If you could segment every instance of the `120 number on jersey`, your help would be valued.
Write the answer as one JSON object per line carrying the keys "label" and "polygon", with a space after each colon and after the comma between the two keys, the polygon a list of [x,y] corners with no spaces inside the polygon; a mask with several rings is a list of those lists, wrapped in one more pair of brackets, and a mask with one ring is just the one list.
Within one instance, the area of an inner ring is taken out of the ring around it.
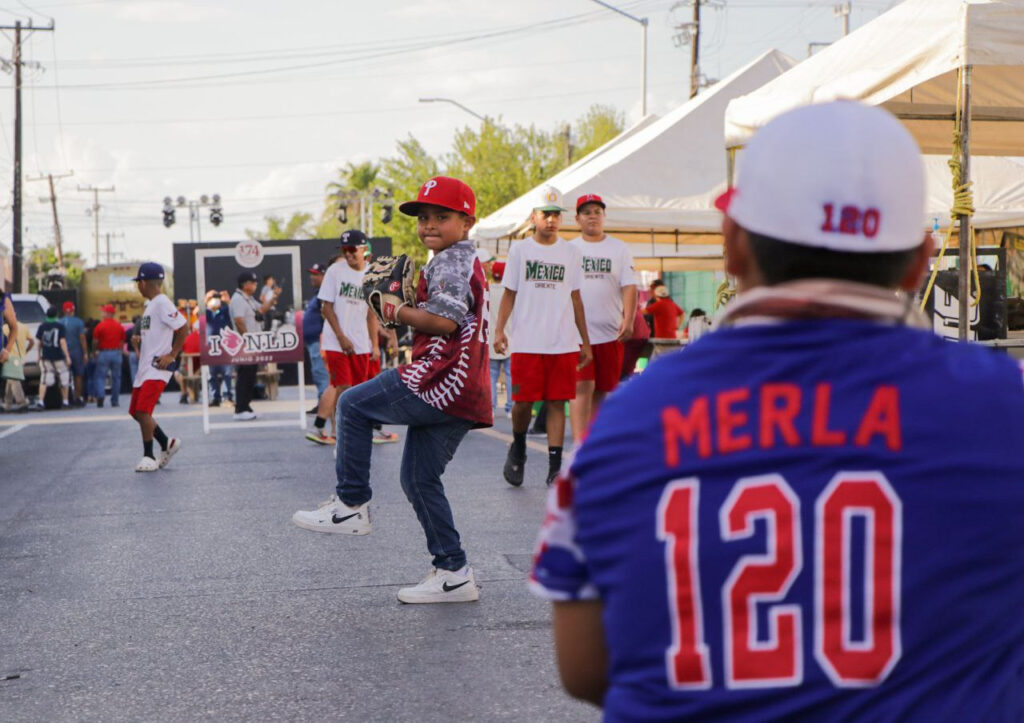
{"label": "120 number on jersey", "polygon": [[[816,499],[814,519],[814,560],[806,563],[814,569],[814,654],[818,663],[837,687],[867,687],[883,682],[900,657],[900,577],[902,508],[899,499],[882,473],[838,473]],[[766,475],[738,480],[719,511],[719,533],[725,542],[753,536],[755,519],[763,519],[767,530],[766,553],[742,557],[731,571],[721,591],[725,681],[728,688],[756,688],[800,685],[804,676],[802,610],[799,605],[780,604],[804,568],[799,498],[781,475]],[[664,490],[658,508],[657,535],[665,544],[672,641],[666,653],[668,681],[675,689],[707,689],[712,683],[701,605],[700,574],[698,567],[698,528],[699,479],[676,480]],[[852,521],[861,517],[865,530],[863,541],[864,640],[851,639],[851,575],[857,574],[851,563]],[[757,604],[768,604],[766,631],[758,630]]]}

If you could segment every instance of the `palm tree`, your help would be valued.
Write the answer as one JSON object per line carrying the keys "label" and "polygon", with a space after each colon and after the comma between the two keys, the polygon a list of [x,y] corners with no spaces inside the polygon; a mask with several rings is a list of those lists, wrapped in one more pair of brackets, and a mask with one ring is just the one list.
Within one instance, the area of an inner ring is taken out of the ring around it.
{"label": "palm tree", "polygon": [[345,167],[338,169],[339,180],[330,182],[326,186],[327,196],[324,218],[336,218],[341,203],[346,201],[348,217],[354,222],[362,221],[361,202],[352,195],[359,196],[371,191],[380,171],[380,166],[369,161],[357,164],[350,161],[346,163]]}

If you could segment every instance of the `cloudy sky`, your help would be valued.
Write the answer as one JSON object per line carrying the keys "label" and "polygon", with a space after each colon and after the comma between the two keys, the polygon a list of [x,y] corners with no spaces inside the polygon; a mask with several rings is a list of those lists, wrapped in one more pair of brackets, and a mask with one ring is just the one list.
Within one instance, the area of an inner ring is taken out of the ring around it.
{"label": "cloudy sky", "polygon": [[[226,219],[219,229],[202,220],[202,240],[232,240],[244,237],[244,229],[263,227],[264,215],[321,210],[325,186],[346,161],[374,160],[392,153],[397,140],[413,134],[434,154],[447,152],[455,129],[478,121],[452,105],[418,103],[419,97],[447,96],[484,115],[545,128],[579,117],[593,102],[616,106],[632,121],[640,115],[640,26],[588,0],[381,0],[372,3],[347,0],[32,0],[1,3],[0,24],[55,22],[56,32],[34,32],[24,42],[23,145],[25,178],[74,172],[58,182],[58,205],[66,246],[93,256],[92,194],[77,190],[82,186],[115,187],[99,195],[101,247],[110,233],[114,258],[170,260],[172,243],[189,240],[189,225],[181,212],[171,230],[161,226],[162,198],[220,193]],[[701,64],[706,79],[720,79],[771,47],[804,58],[810,43],[835,41],[842,31],[833,0],[720,0],[703,9]],[[675,43],[679,23],[690,20],[691,6],[675,0],[621,0],[613,4],[649,21],[649,111],[661,114],[688,96],[690,48]],[[0,81],[0,177],[0,240],[10,247],[13,140],[13,85],[10,74]],[[53,232],[45,182],[25,180],[24,189],[25,248],[52,243]],[[859,27],[895,3],[890,0],[852,0],[851,27]],[[0,57],[10,58],[13,33],[7,30]]]}

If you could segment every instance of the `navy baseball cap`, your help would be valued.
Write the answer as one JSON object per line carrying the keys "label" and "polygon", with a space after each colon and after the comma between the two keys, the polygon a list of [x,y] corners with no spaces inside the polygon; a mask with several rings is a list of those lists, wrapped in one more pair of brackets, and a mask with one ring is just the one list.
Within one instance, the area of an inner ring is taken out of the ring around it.
{"label": "navy baseball cap", "polygon": [[165,274],[164,269],[160,264],[153,262],[145,262],[140,265],[137,275],[133,280],[137,281],[144,280],[165,279]]}
{"label": "navy baseball cap", "polygon": [[346,247],[350,246],[355,247],[368,245],[368,238],[363,232],[357,229],[351,229],[343,232],[339,240],[339,247]]}
{"label": "navy baseball cap", "polygon": [[324,274],[327,268],[322,264],[318,263],[314,263],[306,270],[310,273],[320,274]]}
{"label": "navy baseball cap", "polygon": [[240,273],[237,278],[237,285],[239,288],[245,283],[251,281],[259,283],[259,278],[255,271],[247,270]]}

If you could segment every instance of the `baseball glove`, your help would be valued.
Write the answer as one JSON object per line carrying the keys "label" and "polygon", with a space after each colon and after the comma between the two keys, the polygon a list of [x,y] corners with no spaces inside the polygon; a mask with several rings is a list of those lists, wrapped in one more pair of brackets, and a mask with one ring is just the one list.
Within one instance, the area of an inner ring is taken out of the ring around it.
{"label": "baseball glove", "polygon": [[400,307],[407,305],[415,305],[415,286],[414,281],[415,265],[412,259],[405,254],[394,257],[381,255],[372,261],[363,278],[363,296],[382,324],[389,329],[399,326],[397,318]]}

